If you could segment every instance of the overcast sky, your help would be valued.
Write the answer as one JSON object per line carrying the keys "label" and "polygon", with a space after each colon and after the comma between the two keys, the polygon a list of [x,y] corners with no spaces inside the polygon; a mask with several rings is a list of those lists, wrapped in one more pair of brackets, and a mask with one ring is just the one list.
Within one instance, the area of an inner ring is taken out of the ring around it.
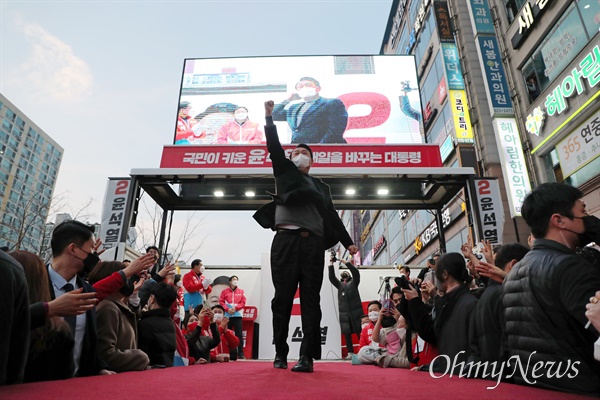
{"label": "overcast sky", "polygon": [[[238,1],[217,0],[213,1],[54,1],[0,0],[0,92],[65,149],[55,193],[67,193],[70,210],[77,210],[92,197],[90,222],[99,222],[107,178],[125,176],[134,168],[158,168],[163,146],[172,142],[184,58],[198,58],[285,55],[379,54],[392,0]],[[206,237],[198,254],[187,254],[186,258],[200,257],[209,265],[259,265],[262,253],[269,252],[272,233],[259,227],[248,212],[201,212],[201,231],[196,240]]]}

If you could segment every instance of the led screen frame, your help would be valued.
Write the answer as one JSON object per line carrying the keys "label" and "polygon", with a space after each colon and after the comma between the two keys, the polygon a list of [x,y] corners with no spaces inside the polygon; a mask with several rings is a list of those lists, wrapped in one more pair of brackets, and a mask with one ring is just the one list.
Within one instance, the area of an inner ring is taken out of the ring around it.
{"label": "led screen frame", "polygon": [[[423,143],[421,102],[414,56],[404,55],[377,55],[373,56],[298,56],[185,59],[181,84],[176,126],[172,143],[177,145],[248,144],[264,143],[264,101],[273,100],[276,104],[275,121],[282,144],[298,143],[409,144]],[[247,107],[247,121],[240,124],[233,116],[238,107]],[[306,85],[309,92],[300,92],[306,98],[294,99],[287,104],[284,100]],[[310,86],[318,93],[311,97]],[[318,82],[306,80],[300,81],[305,76]],[[183,118],[178,112],[181,107]]]}

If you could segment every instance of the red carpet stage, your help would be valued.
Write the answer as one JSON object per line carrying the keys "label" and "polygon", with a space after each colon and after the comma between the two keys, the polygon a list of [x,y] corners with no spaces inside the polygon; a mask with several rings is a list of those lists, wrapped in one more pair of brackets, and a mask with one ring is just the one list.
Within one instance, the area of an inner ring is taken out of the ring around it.
{"label": "red carpet stage", "polygon": [[[522,386],[502,383],[495,389],[489,391],[486,387],[495,385],[495,381],[452,378],[445,377],[438,379],[431,378],[428,372],[417,372],[401,369],[383,369],[375,366],[353,365],[348,362],[315,362],[315,372],[311,374],[293,373],[289,370],[274,370],[271,362],[245,360],[223,364],[215,364],[126,373],[109,376],[100,376],[59,381],[15,385],[0,388],[0,400],[29,399],[83,399],[87,400],[102,399],[116,400],[125,399],[191,399],[206,398],[255,399],[433,399],[526,399],[530,400],[541,399],[582,399],[586,397]],[[295,364],[291,361],[289,367]]]}

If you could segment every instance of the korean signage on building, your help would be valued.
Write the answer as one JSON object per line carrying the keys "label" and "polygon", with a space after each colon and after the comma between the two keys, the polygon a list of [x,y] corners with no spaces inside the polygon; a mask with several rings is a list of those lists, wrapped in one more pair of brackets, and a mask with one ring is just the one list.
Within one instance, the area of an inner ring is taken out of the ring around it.
{"label": "korean signage on building", "polygon": [[447,87],[451,90],[464,90],[464,84],[458,51],[455,43],[442,43],[441,45],[447,81]]}
{"label": "korean signage on building", "polygon": [[577,92],[578,96],[586,91],[584,80],[587,80],[589,89],[595,87],[600,81],[600,48],[597,44],[579,63],[579,68],[573,68],[570,75],[564,78],[547,97],[545,102],[546,112],[549,117],[561,113],[569,107],[565,100]]}
{"label": "korean signage on building", "polygon": [[[438,145],[376,145],[372,146],[356,145],[311,145],[314,161],[313,168],[324,167],[337,167],[341,168],[360,167],[442,167]],[[160,168],[216,168],[237,169],[242,172],[250,168],[271,168],[271,161],[265,145],[239,145],[234,147],[226,146],[212,145],[208,146],[164,146]],[[291,154],[295,146],[284,146],[287,155]]]}
{"label": "korean signage on building", "polygon": [[529,35],[532,26],[540,21],[540,14],[548,8],[548,4],[552,2],[552,0],[526,0],[524,4],[516,18],[519,28],[518,32],[512,37],[511,41],[513,49],[516,49],[520,47],[524,40]]}
{"label": "korean signage on building", "polygon": [[124,219],[129,191],[131,184],[131,178],[109,178],[108,182],[103,206],[100,237],[106,249],[118,246],[121,235],[123,229],[127,229]]}
{"label": "korean signage on building", "polygon": [[484,70],[486,79],[484,81],[488,96],[490,105],[490,110],[492,117],[496,114],[513,115],[514,111],[510,96],[508,84],[501,57],[501,53],[498,42],[495,36],[477,36],[478,50],[480,57],[480,62]]}
{"label": "korean signage on building", "polygon": [[454,127],[458,143],[473,143],[474,141],[473,133],[470,119],[468,103],[466,93],[464,90],[449,90],[451,112],[452,112],[454,123]]}
{"label": "korean signage on building", "polygon": [[597,110],[594,114],[580,125],[575,130],[556,145],[556,149],[564,178],[568,177],[595,159],[600,155],[600,110]]}
{"label": "korean signage on building", "polygon": [[513,118],[493,118],[493,123],[494,129],[499,147],[499,155],[502,167],[508,200],[509,201],[511,217],[521,216],[521,205],[526,195],[531,191],[531,187],[527,170],[521,142],[516,120]]}
{"label": "korean signage on building", "polygon": [[493,22],[491,12],[489,7],[488,0],[469,0],[468,4],[469,6],[469,11],[472,22],[472,24],[475,28],[475,34],[483,33],[486,34],[495,34]]}
{"label": "korean signage on building", "polygon": [[497,179],[475,178],[476,196],[480,219],[478,223],[482,226],[483,236],[481,239],[488,240],[493,244],[502,244],[503,229],[504,223],[504,212],[500,192],[500,186]]}
{"label": "korean signage on building", "polygon": [[[438,236],[438,232],[437,221],[434,220],[415,240],[414,245],[415,250],[417,255],[425,247],[434,239]],[[448,226],[452,220],[449,207],[442,211],[442,223],[444,228]]]}

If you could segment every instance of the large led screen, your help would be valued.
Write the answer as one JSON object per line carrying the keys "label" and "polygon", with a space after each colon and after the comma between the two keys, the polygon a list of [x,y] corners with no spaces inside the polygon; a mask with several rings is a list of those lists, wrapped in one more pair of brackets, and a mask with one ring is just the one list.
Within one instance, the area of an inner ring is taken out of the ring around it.
{"label": "large led screen", "polygon": [[282,143],[328,143],[383,144],[422,143],[421,127],[422,115],[414,58],[410,56],[301,56],[245,58],[185,59],[174,142],[181,145],[242,144],[264,143],[264,102],[271,99],[276,103],[273,116]]}

